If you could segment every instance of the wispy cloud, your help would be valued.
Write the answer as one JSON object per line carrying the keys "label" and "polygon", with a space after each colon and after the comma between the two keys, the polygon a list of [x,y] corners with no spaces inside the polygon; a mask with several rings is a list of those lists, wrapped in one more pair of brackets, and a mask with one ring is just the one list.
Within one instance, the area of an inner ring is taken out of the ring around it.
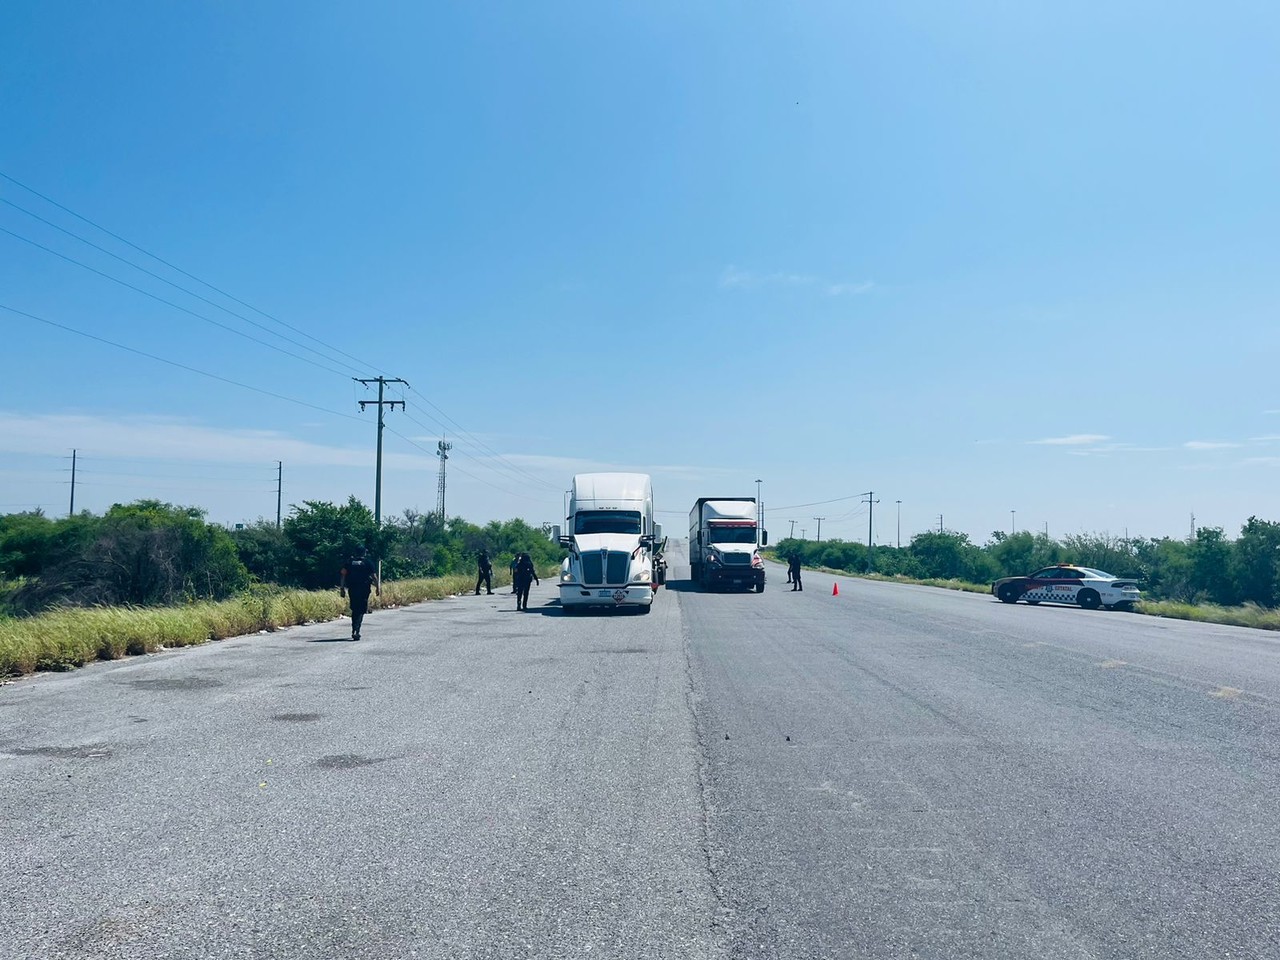
{"label": "wispy cloud", "polygon": [[1185,449],[1201,451],[1223,449],[1237,448],[1243,445],[1239,443],[1230,441],[1188,441],[1183,445]]}
{"label": "wispy cloud", "polygon": [[[76,445],[86,457],[146,459],[200,463],[272,464],[279,459],[294,465],[367,468],[369,451],[312,443],[275,431],[211,427],[181,418],[146,416],[105,417],[93,415],[51,414],[23,414],[0,411],[0,451],[18,454],[66,455],[68,448]],[[409,470],[435,470],[434,457],[392,453],[383,456],[385,466]]]}
{"label": "wispy cloud", "polygon": [[1111,439],[1110,435],[1084,434],[1075,434],[1066,436],[1041,439],[1027,442],[1034,445],[1077,446],[1095,445]]}
{"label": "wispy cloud", "polygon": [[606,462],[579,458],[541,454],[506,453],[502,456],[507,462],[532,470],[546,471],[566,480],[576,473],[599,472],[638,472],[661,476],[694,479],[709,476],[743,476],[750,472],[738,467],[659,464],[648,465]]}
{"label": "wispy cloud", "polygon": [[874,288],[874,283],[870,281],[865,281],[857,283],[835,283],[829,284],[826,288],[826,293],[831,296],[852,295],[858,295],[866,293]]}
{"label": "wispy cloud", "polygon": [[720,287],[743,289],[767,286],[784,286],[814,288],[831,297],[866,294],[876,286],[871,280],[853,282],[832,280],[809,274],[778,271],[767,273],[752,272],[730,265],[722,271],[719,282]]}

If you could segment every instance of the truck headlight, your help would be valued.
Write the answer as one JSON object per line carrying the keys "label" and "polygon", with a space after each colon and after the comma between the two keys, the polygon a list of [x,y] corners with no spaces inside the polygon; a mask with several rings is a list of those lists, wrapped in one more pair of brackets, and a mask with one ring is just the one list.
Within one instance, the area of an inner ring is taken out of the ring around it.
{"label": "truck headlight", "polygon": [[565,572],[561,574],[560,581],[562,583],[575,583],[575,578],[572,572]]}
{"label": "truck headlight", "polygon": [[720,559],[717,554],[711,553],[707,555],[707,562],[712,563],[719,563]]}
{"label": "truck headlight", "polygon": [[634,582],[649,582],[651,578],[651,571],[647,570],[641,570],[634,578]]}

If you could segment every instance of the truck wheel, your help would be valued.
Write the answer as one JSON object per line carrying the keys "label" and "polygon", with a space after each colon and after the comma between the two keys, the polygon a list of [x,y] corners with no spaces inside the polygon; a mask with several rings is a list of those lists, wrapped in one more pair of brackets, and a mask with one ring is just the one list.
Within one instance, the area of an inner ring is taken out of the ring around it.
{"label": "truck wheel", "polygon": [[759,593],[763,593],[765,589],[765,580],[760,580],[756,585],[756,591]]}
{"label": "truck wheel", "polygon": [[1080,591],[1077,597],[1077,601],[1080,606],[1087,610],[1097,610],[1101,605],[1101,599],[1099,594],[1093,589],[1085,589]]}

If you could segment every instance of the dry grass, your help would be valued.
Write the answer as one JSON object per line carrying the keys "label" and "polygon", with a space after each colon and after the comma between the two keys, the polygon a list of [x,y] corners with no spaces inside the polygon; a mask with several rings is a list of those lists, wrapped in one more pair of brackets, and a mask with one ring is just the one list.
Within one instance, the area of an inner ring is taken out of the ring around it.
{"label": "dry grass", "polygon": [[1136,608],[1137,612],[1147,615],[1270,630],[1280,630],[1280,609],[1269,609],[1252,604],[1230,607],[1226,607],[1210,604],[1190,604],[1171,601],[1141,601]]}
{"label": "dry grass", "polygon": [[[181,647],[308,623],[333,620],[348,612],[348,604],[335,590],[311,591],[260,588],[235,599],[162,608],[66,608],[27,618],[0,619],[0,676],[25,674],[40,670],[68,670],[96,660],[111,660],[168,648]],[[474,576],[456,575],[384,583],[381,597],[370,597],[370,609],[385,609],[441,598],[474,589]],[[494,586],[511,582],[509,576],[494,572]],[[555,571],[548,569],[539,575],[554,580]]]}

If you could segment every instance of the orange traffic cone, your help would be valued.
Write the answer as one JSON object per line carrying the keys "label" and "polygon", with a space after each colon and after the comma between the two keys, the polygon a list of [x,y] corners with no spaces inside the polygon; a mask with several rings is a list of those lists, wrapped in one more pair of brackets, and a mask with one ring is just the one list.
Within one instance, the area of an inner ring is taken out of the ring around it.
{"label": "orange traffic cone", "polygon": [[839,583],[833,582],[832,596],[839,596],[838,584]]}

